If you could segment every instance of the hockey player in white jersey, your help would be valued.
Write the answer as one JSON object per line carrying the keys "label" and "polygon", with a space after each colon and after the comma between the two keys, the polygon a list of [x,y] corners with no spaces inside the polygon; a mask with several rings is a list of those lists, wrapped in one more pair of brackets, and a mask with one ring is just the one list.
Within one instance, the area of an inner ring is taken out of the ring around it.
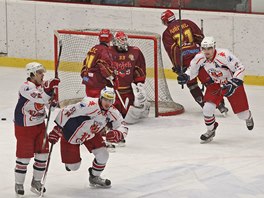
{"label": "hockey player in white jersey", "polygon": [[215,48],[215,42],[213,37],[205,37],[201,43],[202,51],[201,53],[197,54],[191,62],[190,66],[187,71],[183,74],[178,76],[178,84],[184,84],[198,75],[202,75],[202,73],[209,74],[210,78],[208,79],[207,86],[204,98],[205,104],[203,108],[204,120],[207,127],[207,132],[201,135],[200,139],[203,141],[200,143],[205,143],[211,141],[215,135],[215,132],[218,126],[218,124],[215,120],[214,112],[216,107],[225,95],[228,99],[234,112],[240,119],[245,120],[248,130],[252,130],[254,126],[253,118],[251,112],[249,108],[247,97],[244,88],[243,81],[244,73],[245,69],[241,62],[231,52],[226,49],[221,49]]}
{"label": "hockey player in white jersey", "polygon": [[62,161],[65,165],[66,170],[73,171],[79,169],[81,163],[80,150],[80,144],[84,145],[95,157],[93,161],[92,166],[88,169],[89,173],[89,181],[91,186],[107,188],[111,187],[111,183],[109,179],[102,179],[100,176],[105,167],[109,157],[105,142],[100,131],[103,131],[108,122],[112,122],[112,128],[106,135],[106,141],[118,143],[126,137],[128,129],[125,125],[121,114],[113,105],[115,98],[115,93],[113,88],[106,87],[101,90],[100,98],[85,97],[81,102],[68,106],[60,110],[55,120],[56,125],[50,133],[49,136],[49,142],[56,143],[61,136],[60,146],[61,144],[61,153]]}
{"label": "hockey player in white jersey", "polygon": [[24,183],[28,165],[30,161],[30,159],[34,157],[33,174],[31,185],[31,191],[39,195],[42,187],[40,180],[41,181],[46,166],[46,162],[49,150],[48,141],[43,149],[42,146],[46,127],[44,121],[46,117],[45,107],[50,101],[52,90],[59,84],[60,80],[56,78],[48,81],[43,80],[46,70],[42,64],[35,62],[26,64],[27,80],[19,89],[19,97],[14,114],[14,121],[15,135],[17,140],[16,149],[15,183],[15,191],[18,197],[24,195]]}

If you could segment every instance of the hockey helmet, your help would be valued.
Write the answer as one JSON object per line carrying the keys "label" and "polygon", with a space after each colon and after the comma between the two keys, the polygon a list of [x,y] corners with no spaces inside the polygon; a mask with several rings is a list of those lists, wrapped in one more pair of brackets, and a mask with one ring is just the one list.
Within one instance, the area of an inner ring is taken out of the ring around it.
{"label": "hockey helmet", "polygon": [[116,98],[114,88],[108,87],[107,86],[101,90],[100,95],[100,99],[104,98],[105,99],[112,101],[112,105],[115,101],[115,96]]}
{"label": "hockey helmet", "polygon": [[34,77],[35,76],[37,71],[42,70],[42,72],[46,72],[46,71],[45,67],[41,64],[36,62],[30,62],[32,63],[28,63],[26,66],[26,72],[28,77],[31,77],[33,73]]}
{"label": "hockey helmet", "polygon": [[102,29],[99,34],[99,42],[110,43],[113,37],[113,36],[110,30],[108,29]]}
{"label": "hockey helmet", "polygon": [[176,19],[174,14],[171,10],[168,10],[164,11],[161,15],[161,20],[164,25],[166,25],[170,22]]}
{"label": "hockey helmet", "polygon": [[117,47],[119,49],[117,50],[124,51],[128,51],[128,36],[122,31],[117,31],[114,36],[113,45]]}
{"label": "hockey helmet", "polygon": [[212,48],[210,47],[215,48],[216,44],[216,43],[213,37],[205,37],[202,41],[201,43],[201,47],[204,48]]}

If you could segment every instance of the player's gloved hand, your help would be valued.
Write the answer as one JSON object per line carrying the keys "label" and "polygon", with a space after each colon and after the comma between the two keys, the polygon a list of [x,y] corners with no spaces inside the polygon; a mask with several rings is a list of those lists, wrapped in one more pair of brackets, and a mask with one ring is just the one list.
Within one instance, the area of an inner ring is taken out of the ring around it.
{"label": "player's gloved hand", "polygon": [[187,69],[186,67],[174,66],[173,65],[172,70],[173,72],[179,75],[185,72]]}
{"label": "player's gloved hand", "polygon": [[234,94],[234,93],[237,88],[238,87],[242,85],[243,83],[243,81],[237,78],[233,78],[231,79],[226,83],[222,85],[222,89],[224,92],[224,96],[228,97]]}
{"label": "player's gloved hand", "polygon": [[113,85],[114,83],[113,88],[116,90],[118,90],[119,86],[119,80],[118,76],[115,76],[115,77],[113,81]]}
{"label": "player's gloved hand", "polygon": [[147,95],[145,89],[145,85],[143,83],[139,83],[136,85],[135,83],[131,83],[132,88],[134,96],[134,103],[133,103],[135,107],[143,107],[147,99]]}
{"label": "player's gloved hand", "polygon": [[57,143],[60,138],[62,135],[62,129],[58,126],[54,126],[53,130],[49,133],[48,137],[48,141],[53,144]]}
{"label": "player's gloved hand", "polygon": [[110,142],[111,143],[117,143],[119,142],[124,138],[122,132],[121,132],[117,130],[113,130],[109,131],[106,135],[106,141]]}
{"label": "player's gloved hand", "polygon": [[179,75],[178,74],[177,81],[178,79],[178,84],[183,85],[187,83],[189,81],[190,77],[190,76],[184,73]]}
{"label": "player's gloved hand", "polygon": [[88,67],[84,66],[81,71],[81,76],[83,80],[82,84],[83,82],[83,84],[87,84],[88,80],[89,80],[88,73]]}
{"label": "player's gloved hand", "polygon": [[101,126],[95,123],[92,125],[91,125],[90,129],[91,133],[94,133],[95,134],[99,132],[100,127]]}
{"label": "player's gloved hand", "polygon": [[54,88],[58,87],[59,82],[60,84],[60,79],[58,78],[53,78],[55,79],[51,79],[47,81],[45,81],[43,86],[45,93],[51,96],[54,89]]}

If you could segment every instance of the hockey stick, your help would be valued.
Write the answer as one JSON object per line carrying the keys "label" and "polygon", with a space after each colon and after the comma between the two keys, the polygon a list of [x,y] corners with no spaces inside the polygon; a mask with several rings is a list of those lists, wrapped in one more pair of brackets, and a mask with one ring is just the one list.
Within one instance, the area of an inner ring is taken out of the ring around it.
{"label": "hockey stick", "polygon": [[46,180],[46,178],[50,162],[51,154],[53,149],[53,145],[55,144],[51,144],[50,150],[48,154],[48,156],[46,168],[44,172],[44,174],[41,181],[42,186],[39,198],[43,197],[44,191],[44,187]]}
{"label": "hockey stick", "polygon": [[[43,150],[46,144],[47,138],[47,134],[49,122],[50,121],[51,111],[52,105],[50,104],[48,111],[49,111],[48,113],[46,125],[46,128],[43,140],[42,146],[42,150]],[[55,78],[58,78],[58,71],[57,71],[59,66],[60,60],[62,49],[62,42],[63,41],[59,40],[59,53],[57,61],[55,67]],[[52,94],[50,100],[52,102],[55,96],[55,90],[52,90]]]}
{"label": "hockey stick", "polygon": [[[129,101],[129,98],[126,98],[125,103],[124,103],[123,99],[122,99],[120,94],[118,90],[116,88],[115,91],[121,103],[125,110],[127,110],[128,105]],[[110,80],[110,81],[112,85],[113,87],[114,85],[113,80]]]}
{"label": "hockey stick", "polygon": [[[204,32],[203,27],[203,19],[201,19],[201,32],[203,33]],[[205,87],[203,83],[202,86],[201,91],[204,92]]]}
{"label": "hockey stick", "polygon": [[[183,62],[182,47],[182,38],[183,34],[182,29],[182,24],[181,13],[182,1],[180,0],[178,0],[179,10],[179,22],[180,28],[179,26],[180,32],[180,63],[181,73],[180,73],[182,76],[183,72]],[[182,88],[183,90],[184,86],[182,83]]]}

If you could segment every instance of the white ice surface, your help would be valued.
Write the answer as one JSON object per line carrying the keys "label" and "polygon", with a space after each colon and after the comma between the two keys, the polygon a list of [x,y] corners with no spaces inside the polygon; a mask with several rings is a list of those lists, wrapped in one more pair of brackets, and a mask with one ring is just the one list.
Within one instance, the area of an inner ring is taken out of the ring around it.
{"label": "white ice surface", "polygon": [[[51,159],[50,167],[47,177],[46,185],[47,191],[44,197],[51,198],[93,198],[97,197],[104,198],[124,198],[147,197],[164,198],[168,197],[175,198],[264,198],[264,123],[263,119],[264,113],[263,103],[264,87],[246,86],[246,91],[248,95],[250,106],[254,117],[255,127],[253,131],[248,131],[244,122],[238,119],[232,112],[228,104],[230,110],[228,116],[224,119],[217,111],[216,116],[219,125],[214,141],[208,144],[200,144],[199,136],[206,130],[204,124],[201,110],[191,97],[187,88],[182,90],[174,80],[169,83],[172,96],[178,102],[185,106],[185,113],[177,116],[144,119],[140,124],[130,126],[126,147],[116,149],[116,153],[111,153],[109,161],[102,176],[112,180],[112,189],[90,189],[88,182],[88,174],[87,170],[93,159],[93,155],[87,152],[85,148],[81,147],[82,163],[80,169],[74,172],[67,172],[61,162],[60,157],[59,145],[55,144]],[[16,142],[13,129],[13,113],[17,100],[17,93],[21,84],[25,79],[25,73],[23,69],[0,67],[0,118],[6,117],[6,121],[0,121],[0,198],[7,198],[15,197],[14,188],[14,175]],[[32,176],[32,167],[33,161],[31,159],[25,183],[25,198],[36,197],[29,189]],[[56,110],[52,114],[52,121],[56,113]],[[46,77],[53,75],[49,72]],[[54,127],[51,122],[49,128]]]}

